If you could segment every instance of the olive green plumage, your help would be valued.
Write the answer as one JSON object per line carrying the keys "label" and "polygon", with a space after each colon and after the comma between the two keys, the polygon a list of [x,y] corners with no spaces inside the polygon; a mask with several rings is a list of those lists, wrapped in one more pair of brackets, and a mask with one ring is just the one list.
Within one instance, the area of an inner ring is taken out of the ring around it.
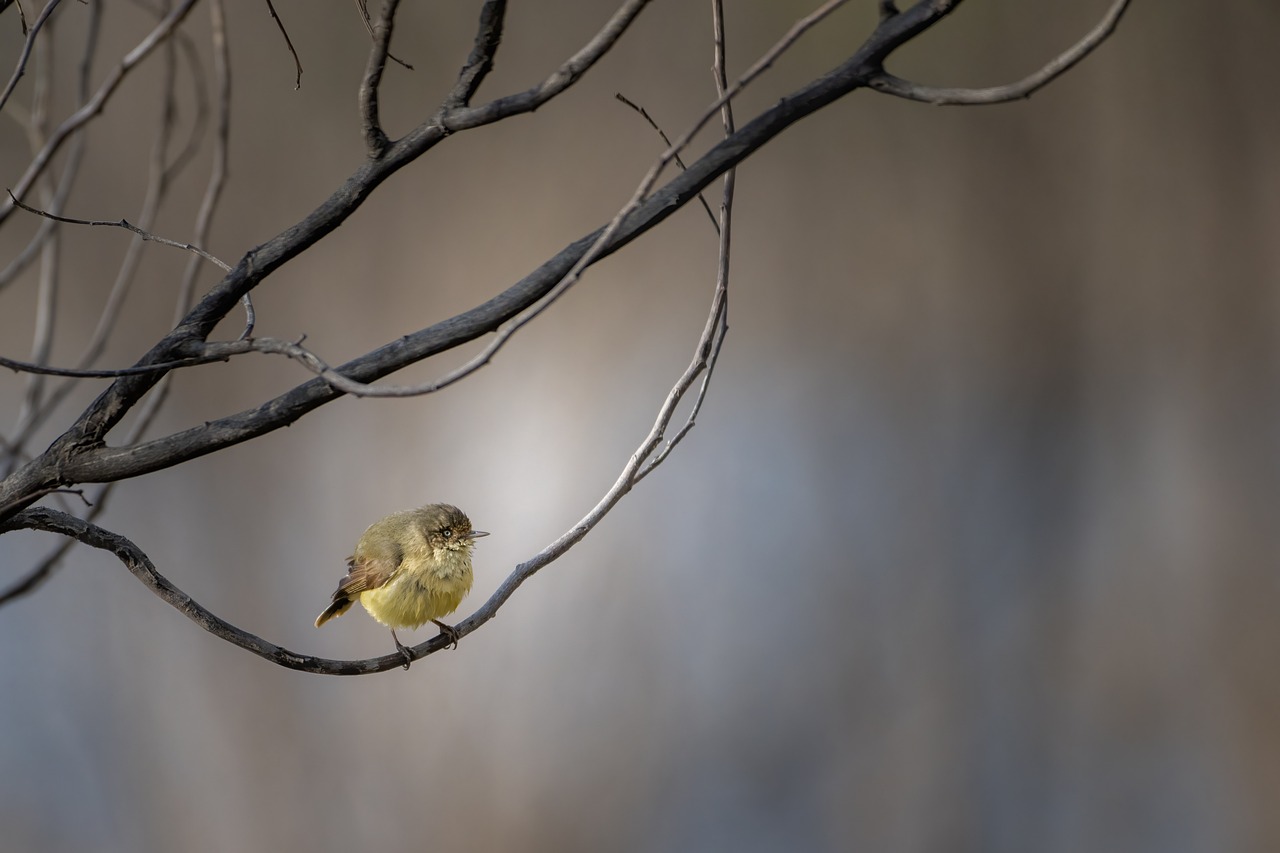
{"label": "olive green plumage", "polygon": [[431,620],[456,642],[455,629],[438,620],[455,611],[473,584],[471,555],[475,540],[487,532],[473,530],[470,520],[459,508],[445,504],[433,504],[417,509],[395,513],[370,525],[360,539],[348,562],[348,571],[333,594],[331,603],[315,620],[316,627],[345,612],[358,600],[374,619],[390,628],[397,646],[409,661],[407,651],[395,635],[395,628],[416,628]]}

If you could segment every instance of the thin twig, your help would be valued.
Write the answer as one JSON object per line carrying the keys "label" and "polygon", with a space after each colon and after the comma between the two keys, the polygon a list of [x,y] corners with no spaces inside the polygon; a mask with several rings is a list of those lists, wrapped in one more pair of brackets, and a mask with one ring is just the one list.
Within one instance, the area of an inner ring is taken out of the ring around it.
{"label": "thin twig", "polygon": [[[251,345],[256,342],[251,339],[230,345],[229,348],[238,347],[235,351],[229,354],[224,350],[217,350],[212,344],[210,354],[165,362],[115,369],[62,368],[38,363],[18,360],[0,356],[0,367],[22,373],[73,378],[93,378],[114,379],[124,376],[142,375],[229,360],[230,355],[258,351]],[[17,449],[18,445],[14,443],[10,450]]]}
{"label": "thin twig", "polygon": [[25,37],[28,33],[28,28],[27,17],[24,9],[21,0],[0,0],[0,13],[12,3],[17,6],[20,23],[21,34]]}
{"label": "thin twig", "polygon": [[8,195],[15,205],[24,210],[33,214],[62,223],[89,226],[107,226],[123,228],[135,234],[144,241],[148,241],[188,251],[216,265],[229,273],[231,266],[210,253],[193,244],[180,242],[161,237],[129,222],[125,219],[115,220],[87,220],[57,215],[26,204],[15,197],[9,191]]}
{"label": "thin twig", "polygon": [[883,70],[868,81],[868,86],[877,91],[903,98],[938,105],[982,105],[997,104],[1027,98],[1066,72],[1086,57],[1113,33],[1131,0],[1116,0],[1099,23],[1078,42],[1034,73],[1014,83],[986,88],[964,88],[936,87],[918,84],[896,76]]}
{"label": "thin twig", "polygon": [[0,111],[2,111],[12,93],[25,72],[25,68],[28,61],[36,39],[40,31],[59,4],[62,0],[49,0],[45,7],[29,30],[24,30],[26,36],[23,47],[13,72],[5,88],[0,94]]}
{"label": "thin twig", "polygon": [[[665,145],[670,147],[671,141],[665,132],[645,108],[635,103],[620,93],[615,93],[616,99],[636,112],[643,118],[659,136]],[[703,193],[698,193],[698,199],[709,218],[713,227],[718,230],[719,226],[715,215],[712,210]],[[682,158],[677,154],[675,161],[680,170],[685,171],[687,167]]]}
{"label": "thin twig", "polygon": [[265,0],[270,15],[275,22],[280,32],[295,63],[295,91],[300,90],[301,78],[303,68],[298,54],[293,44],[281,19],[277,13],[272,3],[272,0]]}
{"label": "thin twig", "polygon": [[[736,183],[736,169],[730,169],[724,174],[720,212],[717,275],[715,297],[719,304],[714,303],[691,367],[702,365],[705,369],[702,382],[690,411],[682,427],[633,479],[633,484],[640,481],[660,465],[693,428],[703,405],[728,329],[728,284],[731,250],[732,214]],[[713,37],[715,52],[712,71],[717,93],[721,97],[727,89],[723,5],[721,0],[712,0],[713,22]],[[735,132],[735,125],[731,102],[726,100],[721,109],[721,118],[724,135],[727,139]]]}

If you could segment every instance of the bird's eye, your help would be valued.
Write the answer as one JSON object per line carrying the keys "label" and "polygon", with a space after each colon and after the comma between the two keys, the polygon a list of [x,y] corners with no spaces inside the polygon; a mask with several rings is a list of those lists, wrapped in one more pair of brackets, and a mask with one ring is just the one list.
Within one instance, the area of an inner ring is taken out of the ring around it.
{"label": "bird's eye", "polygon": [[449,539],[453,536],[453,532],[451,528],[445,528],[440,532],[444,539]]}

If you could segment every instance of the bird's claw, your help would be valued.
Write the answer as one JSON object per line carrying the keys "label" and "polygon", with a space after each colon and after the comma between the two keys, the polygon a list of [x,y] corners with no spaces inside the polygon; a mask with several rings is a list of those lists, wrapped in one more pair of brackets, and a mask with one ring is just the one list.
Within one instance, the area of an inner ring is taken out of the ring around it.
{"label": "bird's claw", "polygon": [[403,669],[409,670],[413,659],[412,654],[409,648],[403,645],[392,630],[393,639],[398,650],[404,659]]}
{"label": "bird's claw", "polygon": [[448,641],[444,648],[449,649],[455,649],[458,647],[459,633],[455,627],[438,621],[434,622],[440,628],[440,634],[446,637]]}

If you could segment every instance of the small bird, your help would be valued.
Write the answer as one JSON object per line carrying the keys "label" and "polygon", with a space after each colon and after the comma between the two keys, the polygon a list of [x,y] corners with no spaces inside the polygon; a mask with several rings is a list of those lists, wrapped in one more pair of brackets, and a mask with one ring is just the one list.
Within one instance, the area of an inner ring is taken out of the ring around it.
{"label": "small bird", "polygon": [[459,509],[449,504],[433,504],[416,509],[395,513],[370,525],[359,539],[353,555],[347,559],[348,571],[333,594],[331,603],[315,620],[316,628],[347,611],[357,599],[377,622],[390,628],[396,647],[405,658],[405,670],[413,660],[409,651],[397,638],[395,628],[416,628],[428,621],[434,622],[456,647],[457,629],[438,620],[454,611],[472,587],[473,579],[471,556],[475,540],[489,533],[473,529],[470,519]]}

